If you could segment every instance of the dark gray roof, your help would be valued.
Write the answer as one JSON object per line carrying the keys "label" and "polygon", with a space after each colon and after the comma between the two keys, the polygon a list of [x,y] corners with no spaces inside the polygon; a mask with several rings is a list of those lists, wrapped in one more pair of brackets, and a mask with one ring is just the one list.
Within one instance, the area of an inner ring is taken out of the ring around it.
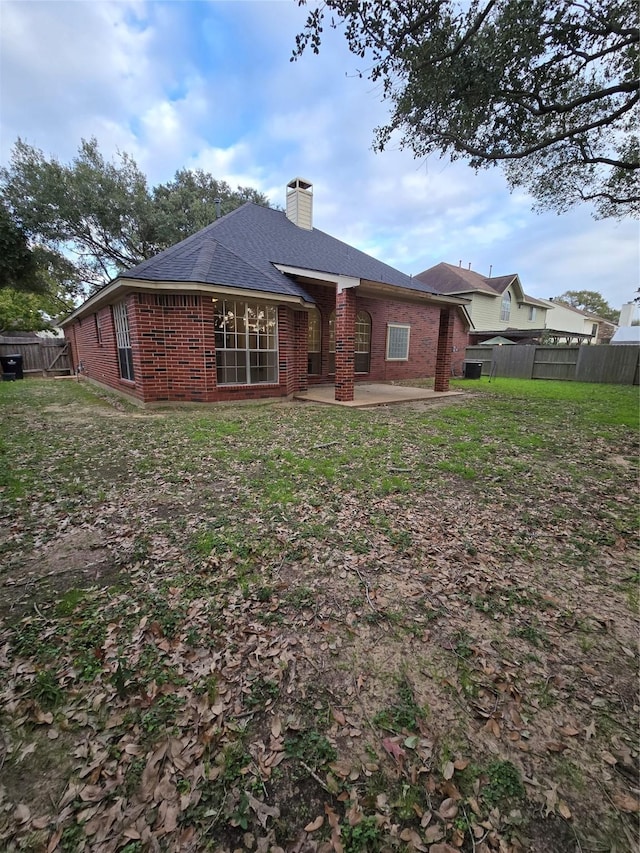
{"label": "dark gray roof", "polygon": [[213,284],[300,297],[312,302],[301,285],[277,270],[274,264],[296,267],[320,273],[349,276],[427,293],[438,293],[431,286],[415,279],[317,229],[305,230],[288,220],[285,213],[248,202],[195,234],[155,256],[120,274],[120,278],[130,278],[153,281],[171,281]]}

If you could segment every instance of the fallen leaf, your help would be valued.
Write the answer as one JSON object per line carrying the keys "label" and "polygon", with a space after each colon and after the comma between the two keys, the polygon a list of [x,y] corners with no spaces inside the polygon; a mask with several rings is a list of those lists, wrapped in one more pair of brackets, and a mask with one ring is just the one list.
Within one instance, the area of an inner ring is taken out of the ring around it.
{"label": "fallen leaf", "polygon": [[587,741],[594,737],[596,732],[595,719],[585,728],[585,738]]}
{"label": "fallen leaf", "polygon": [[272,721],[271,728],[271,733],[274,738],[277,739],[280,737],[282,730],[282,721],[279,715],[275,715]]}
{"label": "fallen leaf", "polygon": [[28,822],[31,816],[30,809],[24,804],[19,804],[15,810],[14,815],[18,823],[23,824]]}
{"label": "fallen leaf", "polygon": [[444,831],[440,824],[435,824],[428,827],[424,834],[425,840],[429,843],[440,841],[443,837]]}
{"label": "fallen leaf", "polygon": [[567,820],[571,819],[572,815],[570,810],[567,804],[561,799],[558,804],[558,811],[561,816]]}
{"label": "fallen leaf", "polygon": [[400,763],[406,755],[405,750],[395,741],[388,737],[383,739],[382,743],[385,750]]}
{"label": "fallen leaf", "polygon": [[602,759],[608,764],[612,766],[618,763],[616,758],[609,752],[605,750],[601,754]]}
{"label": "fallen leaf", "polygon": [[458,806],[456,802],[453,798],[447,798],[441,803],[439,811],[440,816],[445,820],[451,820],[455,818],[458,813]]}
{"label": "fallen leaf", "polygon": [[443,767],[443,775],[445,780],[449,780],[453,777],[455,769],[454,764],[450,761],[446,761]]}
{"label": "fallen leaf", "polygon": [[332,708],[331,713],[333,718],[339,725],[344,726],[346,722],[346,718],[344,714],[340,709]]}
{"label": "fallen leaf", "polygon": [[632,813],[640,812],[640,801],[631,795],[625,794],[621,794],[615,793],[612,798],[615,805],[621,810],[625,812]]}
{"label": "fallen leaf", "polygon": [[245,792],[249,805],[257,815],[259,821],[263,827],[266,827],[267,821],[269,817],[277,818],[280,817],[280,809],[276,806],[270,806],[254,797],[249,792]]}
{"label": "fallen leaf", "polygon": [[304,828],[305,832],[311,833],[317,831],[324,823],[324,818],[321,814],[313,821],[307,824]]}
{"label": "fallen leaf", "polygon": [[546,743],[546,749],[550,752],[555,752],[559,753],[564,751],[567,749],[567,745],[560,742],[551,741]]}

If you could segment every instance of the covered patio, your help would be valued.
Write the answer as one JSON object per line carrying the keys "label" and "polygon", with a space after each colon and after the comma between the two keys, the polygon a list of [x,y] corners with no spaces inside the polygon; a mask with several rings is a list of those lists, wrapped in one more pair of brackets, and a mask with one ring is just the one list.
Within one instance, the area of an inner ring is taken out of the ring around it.
{"label": "covered patio", "polygon": [[382,383],[357,383],[354,387],[353,400],[336,400],[335,384],[318,385],[294,395],[295,400],[356,408],[362,408],[391,405],[410,402],[421,401],[435,402],[448,397],[458,397],[464,393],[458,390],[436,391],[432,389]]}

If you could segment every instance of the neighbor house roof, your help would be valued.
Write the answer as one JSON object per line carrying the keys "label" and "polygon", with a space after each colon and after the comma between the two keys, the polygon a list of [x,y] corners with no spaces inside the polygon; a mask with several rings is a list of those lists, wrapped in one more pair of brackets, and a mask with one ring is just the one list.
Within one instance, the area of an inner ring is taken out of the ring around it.
{"label": "neighbor house roof", "polygon": [[486,277],[474,271],[442,262],[430,268],[415,276],[416,279],[438,292],[452,295],[480,291],[493,296],[501,294],[517,278],[517,274],[493,277]]}
{"label": "neighbor house roof", "polygon": [[442,262],[415,276],[415,278],[440,293],[455,296],[462,296],[478,292],[494,297],[501,296],[509,286],[513,284],[520,296],[519,301],[525,304],[546,308],[545,302],[529,296],[523,291],[518,275],[514,273],[503,276],[487,277],[472,270]]}
{"label": "neighbor house roof", "polygon": [[[183,283],[234,288],[298,299],[308,304],[314,302],[299,281],[287,272],[294,270],[305,277],[322,279],[327,276],[343,276],[413,292],[442,299],[443,294],[430,285],[400,271],[316,228],[301,228],[288,219],[285,212],[248,202],[239,208],[215,221],[197,233],[120,274],[87,301],[93,305],[119,285],[135,281]],[[82,305],[64,323],[76,317],[84,311]],[[464,301],[453,298],[445,301],[462,305]]]}

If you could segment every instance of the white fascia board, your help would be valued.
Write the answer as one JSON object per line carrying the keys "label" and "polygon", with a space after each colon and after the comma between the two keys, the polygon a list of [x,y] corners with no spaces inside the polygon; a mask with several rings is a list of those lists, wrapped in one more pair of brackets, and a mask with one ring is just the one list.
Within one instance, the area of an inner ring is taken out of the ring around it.
{"label": "white fascia board", "polygon": [[250,299],[260,299],[275,303],[289,303],[309,308],[314,304],[296,296],[227,286],[192,282],[152,281],[140,279],[126,279],[120,278],[111,282],[89,298],[59,324],[63,326],[110,303],[113,296],[121,291],[123,296],[127,293],[133,291],[159,292],[174,291],[216,295],[227,295]]}
{"label": "white fascia board", "polygon": [[323,283],[336,284],[338,294],[346,289],[356,287],[360,285],[361,279],[355,277],[331,273],[305,268],[296,267],[282,264],[274,263],[274,267],[284,274],[296,276],[319,281]]}

